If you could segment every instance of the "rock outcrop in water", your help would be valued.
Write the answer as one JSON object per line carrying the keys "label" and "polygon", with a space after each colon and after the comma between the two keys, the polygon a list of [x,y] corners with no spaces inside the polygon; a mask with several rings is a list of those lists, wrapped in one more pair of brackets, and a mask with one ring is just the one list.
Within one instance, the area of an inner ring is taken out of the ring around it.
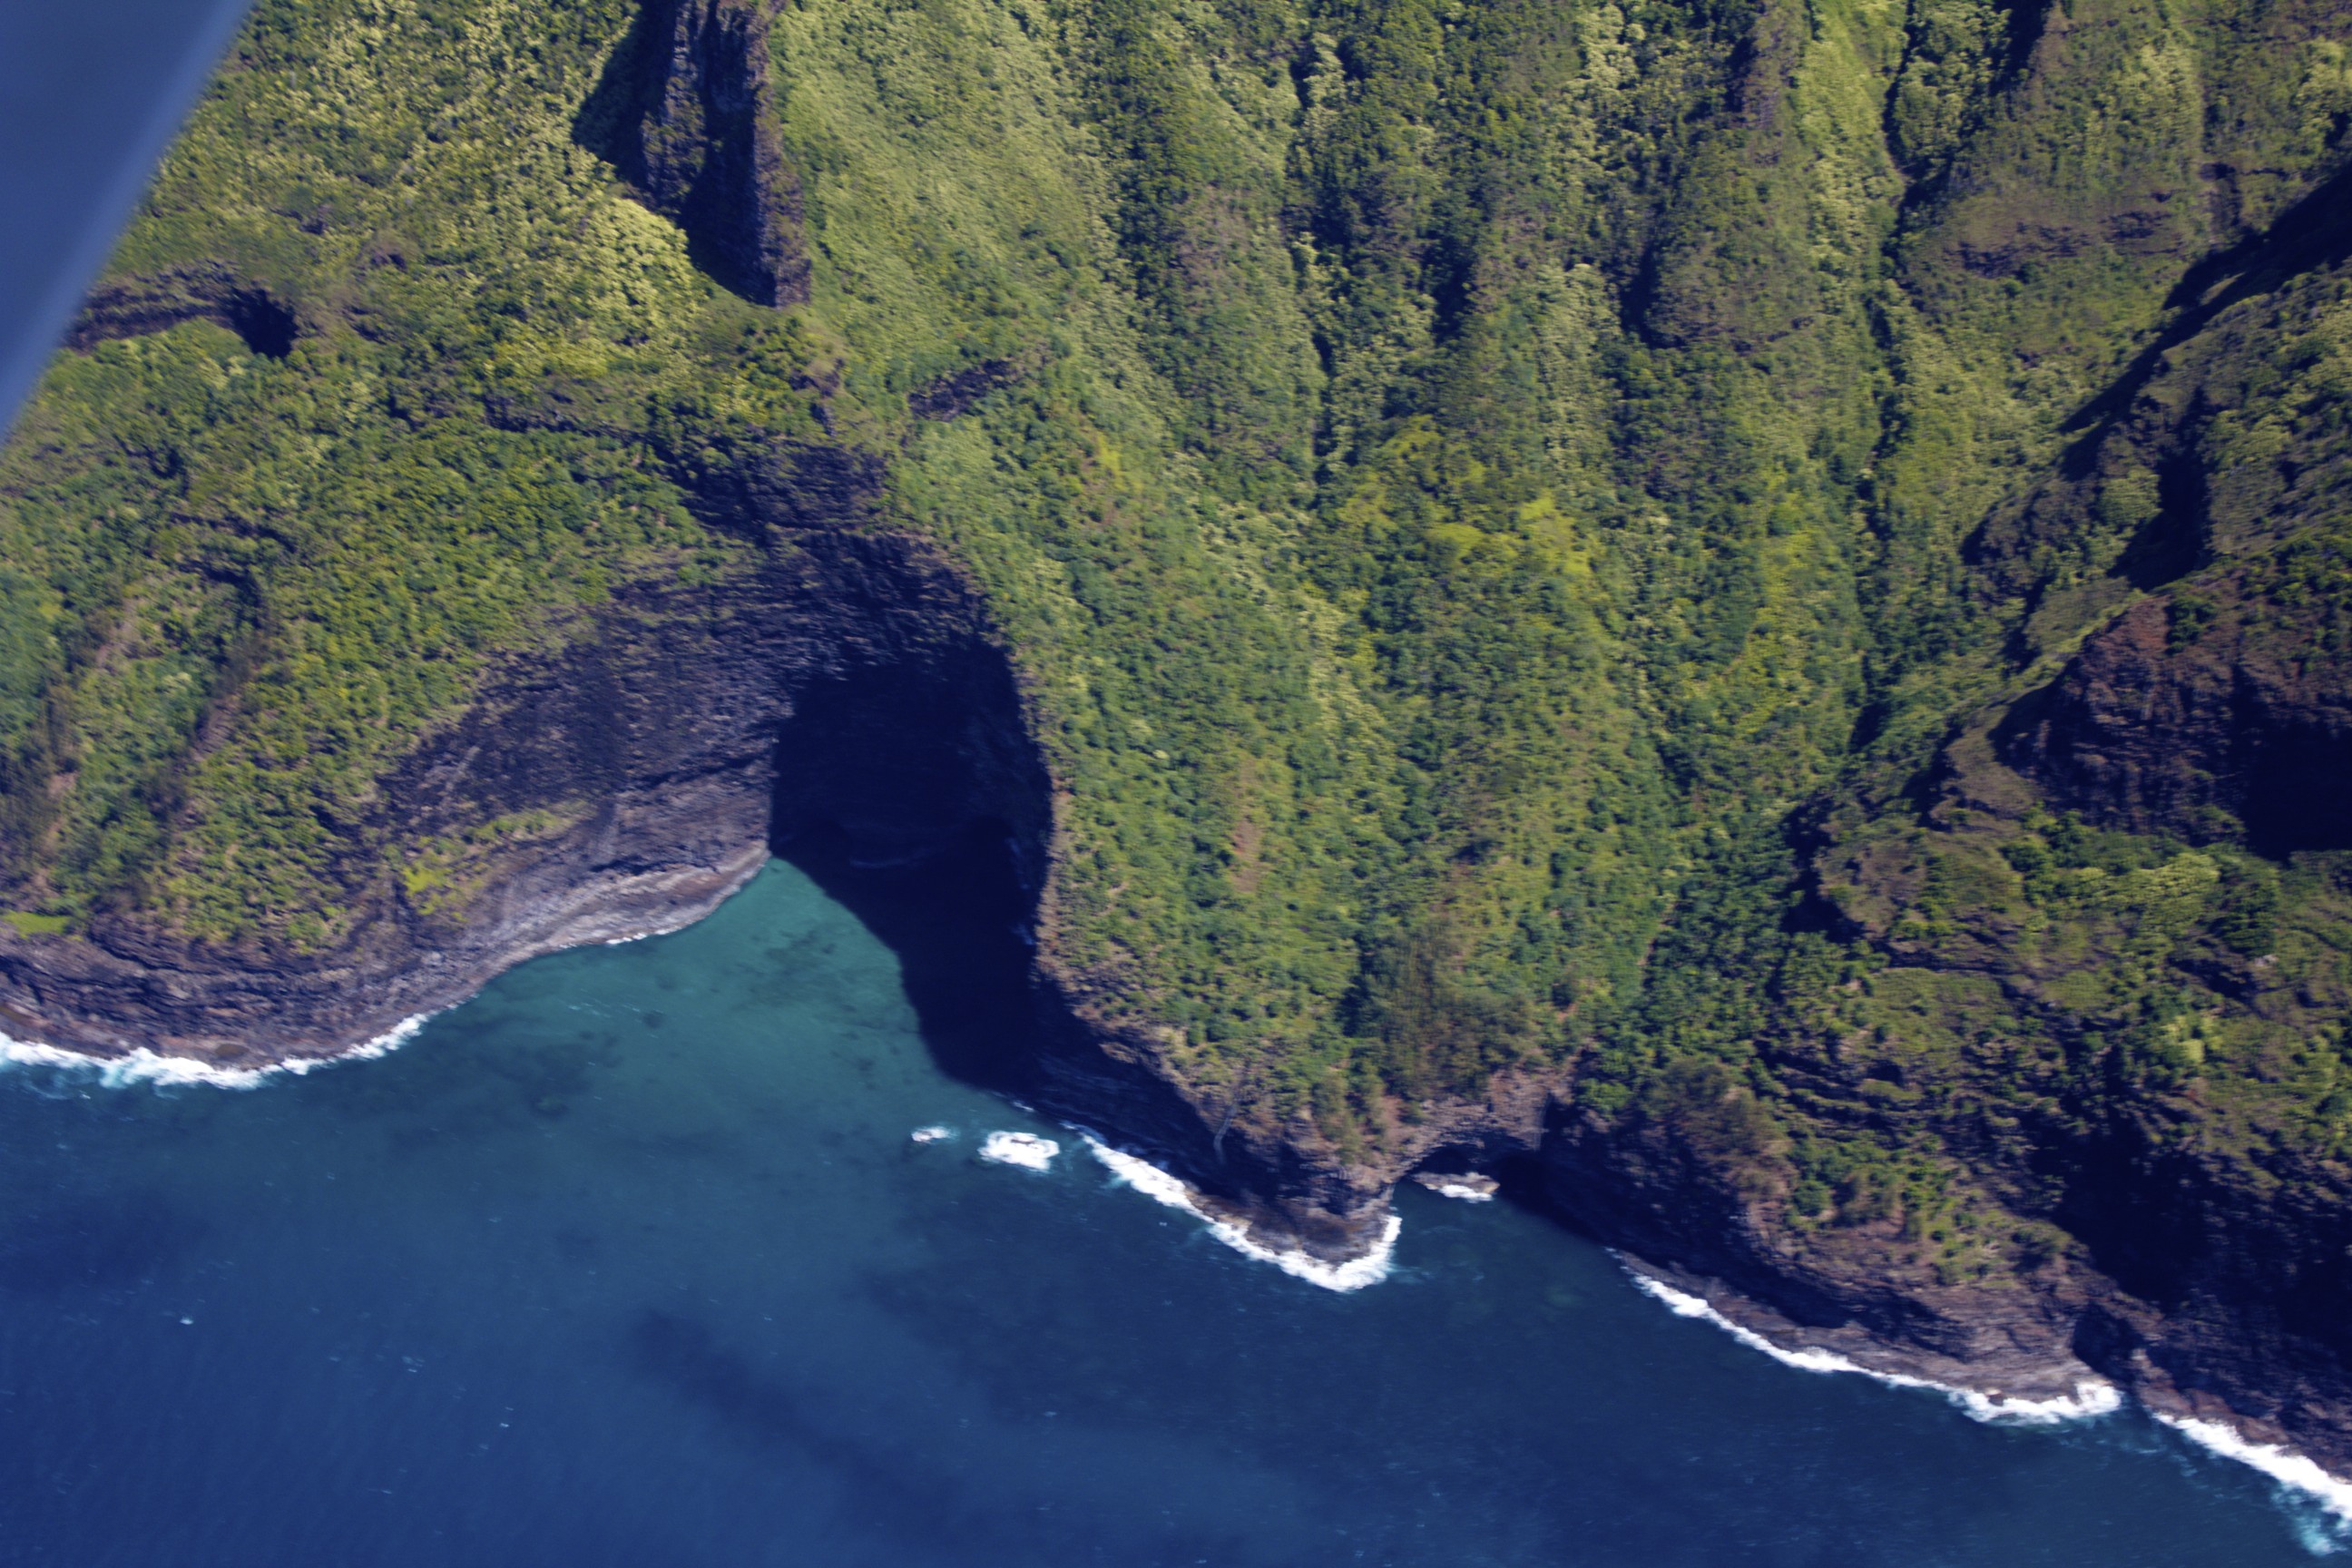
{"label": "rock outcrop in water", "polygon": [[341,8],[263,5],[0,463],[0,1016],[41,1039],[250,1063],[348,1046],[534,952],[692,920],[776,847],[833,835],[877,863],[1003,842],[1028,1026],[988,1076],[1163,1159],[1221,1211],[1334,1258],[1366,1247],[1400,1177],[1478,1167],[1776,1334],[1884,1369],[2045,1399],[2093,1374],[2352,1466],[2352,844],[2335,783],[2348,755],[2346,185],[2352,93],[2340,6],[1914,5],[1848,15],[1782,5],[1079,6],[452,4],[352,25]]}

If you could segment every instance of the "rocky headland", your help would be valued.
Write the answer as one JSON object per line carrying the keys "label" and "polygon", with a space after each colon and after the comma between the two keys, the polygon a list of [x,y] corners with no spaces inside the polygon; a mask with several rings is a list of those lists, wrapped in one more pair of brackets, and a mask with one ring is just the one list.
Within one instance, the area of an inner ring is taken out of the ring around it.
{"label": "rocky headland", "polygon": [[1344,1261],[1378,1243],[1394,1185],[1415,1173],[1484,1173],[1785,1353],[1973,1391],[1994,1414],[2095,1405],[2099,1388],[2352,1469],[2352,826],[2338,785],[2352,757],[2352,359],[2344,195],[2352,100],[2340,6],[1915,5],[1852,14],[1784,5],[1029,6],[465,1],[393,15],[261,5],[0,462],[0,1032],[100,1058],[143,1050],[232,1069],[332,1056],[447,1006],[530,955],[693,921],[777,852],[916,879],[929,863],[1002,887],[972,926],[1020,1026],[942,1061],[1141,1152],[1267,1246]]}

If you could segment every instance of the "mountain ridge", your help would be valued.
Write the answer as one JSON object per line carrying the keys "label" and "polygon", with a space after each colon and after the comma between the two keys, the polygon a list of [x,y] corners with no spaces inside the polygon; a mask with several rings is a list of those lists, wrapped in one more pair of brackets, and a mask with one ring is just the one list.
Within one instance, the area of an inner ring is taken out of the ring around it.
{"label": "mountain ridge", "polygon": [[[0,460],[0,819],[6,1016],[63,1043],[118,1047],[182,1003],[73,1000],[93,949],[227,975],[349,975],[388,1012],[427,930],[485,931],[610,848],[611,789],[648,805],[625,874],[668,875],[609,931],[699,910],[760,843],[820,823],[906,849],[998,824],[1029,898],[1042,1024],[1028,1080],[1044,1101],[1141,1142],[1270,1233],[1345,1254],[1411,1168],[1470,1161],[1783,1336],[1865,1335],[1887,1368],[2004,1390],[2090,1373],[2352,1467],[2352,1347],[2325,1308],[2345,1290],[2351,862],[2339,814],[2344,442],[2352,344],[2340,212],[2352,100],[2343,21],[2323,4],[793,4],[346,0],[257,10]],[[606,779],[563,748],[571,670],[639,668],[635,702],[730,716],[726,767]],[[806,631],[781,664],[716,637],[644,665],[629,611],[668,595]],[[401,791],[473,731],[527,783],[407,809]],[[787,789],[814,735],[884,768],[910,805],[856,826],[865,784]],[[260,984],[178,1037],[307,1051]]]}

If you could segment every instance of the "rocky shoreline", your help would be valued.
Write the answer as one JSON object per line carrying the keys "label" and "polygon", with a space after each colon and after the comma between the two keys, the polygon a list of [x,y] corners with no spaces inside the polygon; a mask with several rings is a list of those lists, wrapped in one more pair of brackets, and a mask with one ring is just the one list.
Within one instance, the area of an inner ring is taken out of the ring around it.
{"label": "rocky shoreline", "polygon": [[[703,916],[762,865],[780,812],[846,815],[875,837],[925,832],[916,775],[939,761],[864,742],[782,755],[826,708],[825,692],[874,668],[948,664],[985,639],[975,608],[955,576],[905,539],[843,534],[813,538],[709,588],[644,585],[620,592],[593,619],[570,627],[552,658],[518,659],[491,674],[459,722],[426,739],[395,776],[334,869],[347,899],[340,941],[316,953],[274,952],[193,942],[139,914],[105,913],[71,937],[0,931],[0,1029],[82,1052],[115,1057],[140,1047],[235,1068],[340,1053],[413,1016],[452,1006],[511,965],[551,950],[673,930]],[[967,734],[923,738],[914,749],[988,748],[988,714]],[[982,786],[967,806],[1003,817],[1015,808],[1006,791]],[[856,776],[820,765],[825,754],[856,756]],[[992,658],[1002,709],[1012,697],[1000,653]],[[404,879],[394,862],[430,873]]]}
{"label": "rocky shoreline", "polygon": [[[2116,1305],[2109,1282],[2081,1279],[2030,1300],[1891,1304],[1888,1292],[1859,1281],[1856,1300],[1797,1275],[1760,1282],[1770,1297],[1801,1290],[1809,1311],[1801,1319],[1726,1279],[1624,1250],[1624,1238],[1598,1232],[1643,1289],[1678,1315],[1704,1319],[1796,1371],[1854,1375],[1941,1394],[1975,1420],[2042,1426],[2104,1415],[2131,1402],[2200,1447],[2247,1464],[2352,1524],[2352,1480],[2308,1451],[2309,1432],[2247,1415],[2209,1393],[2168,1376],[2140,1346],[2122,1363],[2077,1354],[2084,1319]],[[460,1004],[506,968],[563,947],[626,942],[671,931],[701,919],[767,862],[768,846],[759,841],[709,868],[613,873],[509,915],[499,931],[513,945],[494,951],[488,941],[369,991],[373,1012],[352,1009],[352,1038],[292,1040],[275,1049],[227,1036],[135,1037],[130,1030],[72,1018],[63,1029],[34,1023],[22,1001],[5,1005],[0,1058],[62,1066],[74,1058],[131,1067],[130,1076],[245,1085],[266,1074],[380,1054],[402,1042],[425,1015]],[[1232,1236],[1233,1244],[1328,1289],[1356,1289],[1381,1277],[1397,1230],[1387,1195],[1404,1170],[1373,1190],[1377,1171],[1327,1174],[1318,1194],[1344,1193],[1348,1206],[1315,1212],[1292,1193],[1241,1185],[1271,1163],[1260,1139],[1234,1147],[1235,1162],[1202,1168],[1185,1145],[1202,1127],[1190,1097],[1114,1046],[1097,1051],[1090,1073],[1067,1048],[1040,1056],[1054,1066],[1030,1086],[1051,1110],[1085,1117],[1151,1151],[1159,1164],[1097,1144],[1099,1156],[1132,1181],[1148,1173],[1150,1194]],[[1493,1115],[1462,1107],[1442,1121],[1444,1133],[1484,1133],[1493,1164],[1521,1177],[1531,1155],[1544,1170],[1545,1137],[1513,1137]],[[1441,1176],[1416,1171],[1413,1178],[1447,1195],[1489,1197],[1497,1186],[1590,1232],[1576,1205],[1475,1172]],[[123,988],[131,978],[94,963],[79,973]],[[1871,1326],[1893,1308],[1912,1317],[1905,1331]],[[145,984],[169,994],[173,978],[148,974]],[[1287,1150],[1292,1173],[1307,1162]]]}
{"label": "rocky shoreline", "polygon": [[[1940,1392],[1976,1419],[2036,1424],[2099,1416],[2128,1400],[2201,1445],[2250,1464],[2352,1521],[2352,1480],[2319,1424],[2247,1415],[2188,1371],[2161,1319],[2095,1272],[2063,1268],[2028,1290],[1917,1292],[1857,1273],[1836,1279],[1786,1258],[1775,1268],[1751,1216],[1676,1237],[1609,1206],[1635,1193],[1665,1199],[1622,1152],[1616,1171],[1580,1170],[1558,1083],[1533,1077],[1503,1084],[1486,1103],[1443,1106],[1410,1146],[1377,1166],[1339,1166],[1305,1140],[1283,1145],[1265,1129],[1228,1126],[1217,1141],[1213,1108],[1156,1061],[1141,1034],[1087,1023],[1085,1004],[1043,963],[1031,977],[1042,1007],[1038,1050],[1021,1088],[1042,1106],[1148,1152],[1168,1192],[1255,1256],[1295,1258],[1294,1273],[1360,1284],[1395,1239],[1389,1193],[1408,1175],[1484,1194],[1494,1184],[1612,1247],[1643,1289],[1677,1314],[1706,1319],[1795,1370],[1853,1374]],[[597,866],[577,883],[501,898],[497,922],[401,970],[364,975],[352,962],[320,966],[274,995],[275,1030],[235,1036],[221,1015],[240,998],[270,994],[271,976],[150,969],[99,942],[9,942],[0,960],[2,1054],[21,1059],[129,1064],[136,1075],[236,1082],[391,1048],[422,1016],[458,1005],[508,967],[562,948],[664,934],[701,919],[767,862],[764,832],[704,862]],[[920,858],[923,850],[903,821],[872,839]],[[58,1007],[121,997],[121,1014],[100,1020]],[[1685,1221],[1704,1222],[1707,1205],[1685,1202]]]}
{"label": "rocky shoreline", "polygon": [[[1063,960],[1055,897],[1053,793],[1013,666],[971,584],[929,546],[908,535],[810,528],[777,533],[749,565],[713,584],[635,584],[565,634],[556,653],[495,670],[461,721],[427,739],[386,789],[371,842],[352,850],[348,934],[331,952],[289,955],[207,949],[116,915],[71,938],[0,931],[0,1032],[33,1049],[188,1064],[191,1074],[247,1074],[372,1048],[410,1019],[459,1004],[503,970],[543,952],[671,931],[704,916],[800,832],[823,825],[872,860],[914,862],[979,835],[1005,848],[1030,938],[1028,1052],[1000,1076],[1045,1111],[1101,1130],[1183,1184],[1188,1205],[1265,1250],[1339,1270],[1386,1245],[1392,1188],[1419,1172],[1483,1174],[1620,1253],[1676,1310],[1703,1310],[1792,1363],[1957,1390],[1992,1415],[2063,1408],[2105,1387],[2154,1412],[2352,1474],[2352,1415],[2329,1370],[2258,1293],[2278,1265],[2251,1243],[2228,1257],[2243,1291],[2152,1303],[2098,1264],[2099,1237],[2026,1277],[1950,1286],[1922,1275],[1887,1237],[1854,1233],[1838,1257],[1799,1238],[1728,1172],[1671,1131],[1607,1124],[1575,1106],[1571,1066],[1497,1075],[1478,1097],[1428,1101],[1381,1148],[1349,1159],[1298,1112],[1286,1122],[1245,1102],[1244,1090],[1188,1082],[1154,1029],[1110,1016],[1108,988]],[[2213,1233],[2260,1237],[2235,1197],[2210,1195]],[[387,868],[400,858],[436,868],[432,886],[404,881]]]}
{"label": "rocky shoreline", "polygon": [[[1925,1301],[1872,1279],[1829,1280],[1793,1266],[1777,1276],[1737,1264],[1730,1248],[1682,1246],[1632,1222],[1603,1220],[1561,1155],[1559,1085],[1531,1079],[1508,1084],[1486,1104],[1444,1106],[1411,1147],[1377,1167],[1335,1167],[1310,1146],[1275,1144],[1261,1128],[1200,1148],[1213,1117],[1131,1034],[1088,1024],[1043,967],[1032,977],[1041,1000],[1060,999],[1060,1028],[1048,1011],[1024,1089],[1046,1110],[1100,1127],[1153,1157],[1105,1154],[1158,1176],[1151,1194],[1233,1235],[1236,1246],[1329,1288],[1352,1289],[1377,1278],[1397,1232],[1388,1196],[1408,1176],[1451,1196],[1515,1195],[1610,1246],[1639,1286],[1676,1314],[1704,1319],[1796,1371],[1849,1373],[1942,1394],[1974,1419],[2034,1425],[2097,1417],[2130,1402],[2208,1449],[2247,1463],[2352,1523],[2352,1471],[2310,1426],[2250,1416],[2195,1381],[2170,1375],[2145,1341],[2085,1355],[2086,1330],[2136,1309],[2108,1280],[2078,1271],[2033,1289]],[[280,1016],[308,1021],[262,1037],[182,1020],[217,1019],[238,997],[268,994],[268,976],[142,969],[134,957],[96,942],[46,942],[42,968],[26,963],[21,938],[0,955],[0,1057],[60,1066],[76,1058],[130,1067],[129,1076],[235,1084],[392,1049],[426,1016],[461,1004],[507,968],[561,949],[662,935],[701,920],[767,863],[771,846],[761,837],[706,864],[597,868],[578,884],[500,900],[499,922],[460,947],[422,954],[409,970],[363,975],[351,962],[311,970],[275,998]],[[57,998],[122,997],[123,1014],[102,1019],[58,1011]],[[2138,1307],[2139,1330],[2159,1333],[2163,1325]],[[325,1033],[323,1020],[337,1016],[347,1033]]]}
{"label": "rocky shoreline", "polygon": [[[140,1052],[226,1073],[249,1073],[295,1063],[335,1061],[362,1051],[415,1020],[460,1005],[502,973],[530,959],[573,947],[633,941],[680,929],[701,919],[746,882],[768,858],[754,846],[714,865],[602,873],[593,881],[504,911],[496,932],[455,950],[425,951],[409,970],[376,973],[350,960],[283,977],[284,991],[269,996],[276,976],[238,978],[215,970],[141,965],[135,936],[116,948],[101,940],[41,944],[62,952],[37,967],[14,950],[3,957],[6,1001],[0,1001],[0,1027],[37,1043],[100,1061],[118,1060]],[[236,1031],[235,1008],[243,998],[266,996],[293,1018],[268,1040]],[[119,1010],[104,1015],[64,1010],[100,997],[119,1000]]]}

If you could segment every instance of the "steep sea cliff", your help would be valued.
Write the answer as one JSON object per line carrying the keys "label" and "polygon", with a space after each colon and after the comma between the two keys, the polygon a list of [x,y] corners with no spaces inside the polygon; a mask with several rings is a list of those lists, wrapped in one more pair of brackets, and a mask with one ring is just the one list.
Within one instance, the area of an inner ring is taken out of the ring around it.
{"label": "steep sea cliff", "polygon": [[[0,1451],[7,1558],[104,1568],[325,1560],[366,1568],[482,1554],[530,1568],[654,1559],[688,1568],[815,1563],[945,1568],[1364,1561],[1394,1568],[1499,1568],[1530,1560],[1685,1568],[1722,1561],[1974,1567],[2190,1560],[2217,1568],[2287,1568],[2332,1541],[2326,1519],[2129,1412],[2061,1428],[1964,1421],[1930,1394],[1790,1372],[1640,1295],[1610,1257],[1512,1204],[1458,1204],[1408,1184],[1391,1276],[1373,1289],[1322,1290],[1244,1257],[1114,1175],[1066,1130],[936,1071],[932,1011],[898,980],[935,982],[963,944],[929,953],[906,931],[952,907],[981,920],[969,879],[906,867],[824,873],[865,908],[864,922],[791,867],[772,865],[710,918],[668,938],[552,955],[515,969],[390,1055],[236,1091],[97,1083],[90,1068],[0,1070],[0,1173],[25,1201],[0,1227],[0,1396],[23,1440]],[[1061,1145],[1044,1170],[988,1162],[980,1151],[1014,1134]],[[895,954],[864,923],[899,931]]]}
{"label": "steep sea cliff", "polygon": [[331,1054],[461,999],[523,957],[695,921],[776,852],[878,861],[955,854],[1003,890],[987,949],[1026,1030],[960,1068],[1150,1152],[1234,1224],[1331,1261],[1363,1253],[1409,1173],[1479,1169],[1774,1342],[2007,1399],[2058,1400],[2095,1384],[2352,1468],[2352,835],[2332,786],[2345,751],[2347,37],[2330,5],[1739,5],[1159,6],[374,4],[257,11],[1,458],[0,1027],[98,1055],[144,1049],[234,1068]]}

